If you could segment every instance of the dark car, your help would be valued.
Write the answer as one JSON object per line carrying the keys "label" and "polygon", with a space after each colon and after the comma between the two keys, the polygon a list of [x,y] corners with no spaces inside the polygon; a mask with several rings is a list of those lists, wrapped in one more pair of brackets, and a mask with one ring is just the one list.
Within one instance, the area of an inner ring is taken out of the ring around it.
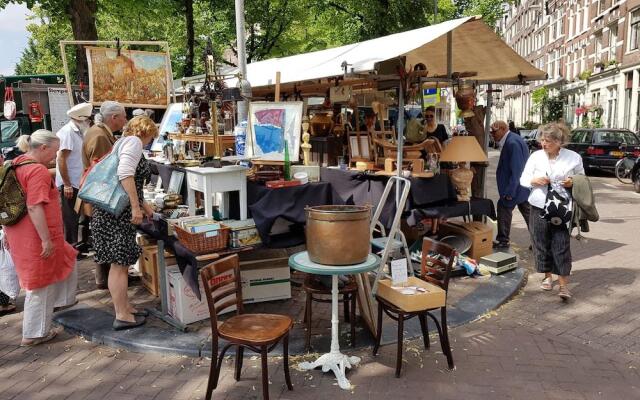
{"label": "dark car", "polygon": [[572,137],[566,148],[574,151],[581,155],[582,157],[585,170],[602,169],[602,170],[613,171],[617,162],[626,154],[640,154],[640,138],[634,133],[625,129],[619,129],[597,128],[593,129],[583,128],[578,128],[572,132]]}
{"label": "dark car", "polygon": [[530,153],[535,151],[541,149],[541,146],[539,142],[539,133],[537,129],[532,129],[534,130],[527,131],[525,136],[525,134],[522,135],[522,136],[529,148]]}

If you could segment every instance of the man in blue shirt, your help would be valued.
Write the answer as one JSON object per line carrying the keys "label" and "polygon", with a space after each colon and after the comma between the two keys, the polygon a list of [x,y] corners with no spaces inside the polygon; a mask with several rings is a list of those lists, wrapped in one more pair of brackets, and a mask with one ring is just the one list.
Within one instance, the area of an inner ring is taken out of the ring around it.
{"label": "man in blue shirt", "polygon": [[529,189],[520,185],[519,180],[529,156],[529,150],[525,141],[518,135],[510,131],[506,122],[502,121],[496,121],[491,125],[490,133],[501,150],[500,156],[496,172],[498,190],[500,197],[497,203],[498,232],[494,244],[494,248],[509,248],[510,232],[513,210],[517,206],[529,228],[530,206],[528,202]]}

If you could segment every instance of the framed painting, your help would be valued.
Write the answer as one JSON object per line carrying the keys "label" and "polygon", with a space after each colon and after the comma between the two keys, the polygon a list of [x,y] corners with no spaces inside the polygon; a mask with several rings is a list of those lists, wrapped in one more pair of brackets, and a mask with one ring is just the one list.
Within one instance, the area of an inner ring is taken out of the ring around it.
{"label": "framed painting", "polygon": [[300,138],[303,102],[251,102],[249,107],[247,144],[246,148],[250,153],[250,157],[273,161],[284,161],[284,144],[287,143],[290,161],[295,162],[299,161]]}
{"label": "framed painting", "polygon": [[169,62],[167,53],[126,50],[121,50],[119,56],[116,49],[103,47],[87,47],[86,52],[88,64],[90,100],[94,105],[98,105],[107,100],[119,101],[124,107],[147,108],[165,108],[169,105],[170,97]]}

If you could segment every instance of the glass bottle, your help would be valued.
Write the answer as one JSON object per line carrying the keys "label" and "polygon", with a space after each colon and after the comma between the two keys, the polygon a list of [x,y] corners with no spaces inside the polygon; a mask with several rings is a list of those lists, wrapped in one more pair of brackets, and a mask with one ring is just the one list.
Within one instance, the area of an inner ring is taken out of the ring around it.
{"label": "glass bottle", "polygon": [[286,138],[284,141],[284,180],[287,181],[291,180],[290,167],[290,159],[288,145]]}

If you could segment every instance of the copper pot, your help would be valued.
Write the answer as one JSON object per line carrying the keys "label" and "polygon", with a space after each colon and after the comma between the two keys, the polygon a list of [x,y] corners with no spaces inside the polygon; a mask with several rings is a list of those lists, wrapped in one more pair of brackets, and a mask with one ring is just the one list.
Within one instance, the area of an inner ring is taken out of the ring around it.
{"label": "copper pot", "polygon": [[462,111],[460,115],[463,118],[473,117],[475,115],[473,111],[475,105],[476,97],[476,93],[475,88],[472,82],[464,81],[460,81],[457,86],[457,91],[454,85],[454,94],[458,108]]}
{"label": "copper pot", "polygon": [[310,260],[319,264],[336,266],[357,264],[365,262],[370,251],[370,237],[369,227],[371,206],[343,205],[325,205],[305,208],[307,214],[306,233],[306,244]]}

